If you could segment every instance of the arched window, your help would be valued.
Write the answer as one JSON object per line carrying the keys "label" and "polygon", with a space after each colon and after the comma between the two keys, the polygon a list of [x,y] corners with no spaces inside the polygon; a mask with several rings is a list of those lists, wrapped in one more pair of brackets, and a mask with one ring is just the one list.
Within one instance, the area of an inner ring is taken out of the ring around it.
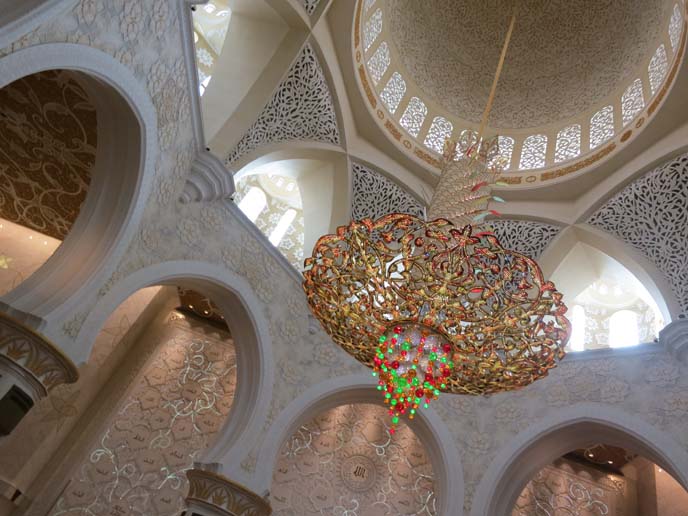
{"label": "arched window", "polygon": [[231,17],[231,10],[217,5],[216,2],[211,1],[194,11],[193,15],[194,39],[196,54],[196,61],[198,73],[200,94],[203,95],[212,77],[214,67],[222,51],[228,30]]}
{"label": "arched window", "polygon": [[364,50],[367,52],[379,35],[382,29],[382,11],[379,7],[368,20],[365,25],[364,32]]}
{"label": "arched window", "polygon": [[625,91],[622,97],[622,118],[624,126],[631,122],[637,114],[641,112],[645,105],[644,101],[642,83],[641,79],[636,79]]}
{"label": "arched window", "polygon": [[398,72],[394,72],[386,85],[380,94],[381,99],[391,114],[394,114],[398,106],[406,91],[406,85],[404,80]]}
{"label": "arched window", "polygon": [[423,102],[417,97],[412,97],[409,102],[409,103],[400,120],[400,125],[406,129],[409,134],[415,137],[417,137],[427,114],[427,108]]}
{"label": "arched window", "polygon": [[452,123],[440,116],[436,116],[433,120],[432,124],[425,138],[424,145],[442,155],[444,149],[444,145],[447,138],[451,136],[453,129]]}
{"label": "arched window", "polygon": [[531,135],[524,140],[519,167],[521,170],[541,168],[545,166],[545,160],[547,144],[547,136],[543,135]]}
{"label": "arched window", "polygon": [[581,351],[585,349],[585,333],[586,317],[584,308],[579,305],[575,305],[572,310],[572,331],[569,345],[572,351]]}
{"label": "arched window", "polygon": [[391,60],[388,46],[386,42],[382,42],[375,52],[368,61],[368,68],[374,84],[378,83],[388,68]]}
{"label": "arched window", "polygon": [[650,85],[652,96],[656,93],[660,87],[666,75],[668,67],[668,61],[665,47],[663,44],[658,47],[649,64],[648,71]]}
{"label": "arched window", "polygon": [[274,246],[278,246],[283,239],[287,231],[294,220],[296,216],[296,211],[293,209],[289,209],[282,215],[277,224],[269,236],[269,240]]}
{"label": "arched window", "polygon": [[676,52],[679,42],[681,34],[682,26],[682,18],[681,11],[678,4],[675,4],[670,22],[668,31],[673,52]]}
{"label": "arched window", "polygon": [[614,134],[614,118],[613,107],[610,105],[602,108],[590,119],[590,148],[593,149],[612,138]]}
{"label": "arched window", "polygon": [[499,151],[499,155],[503,160],[503,166],[504,170],[508,170],[511,166],[511,162],[513,153],[514,145],[515,142],[513,138],[505,136],[499,136],[498,139]]}
{"label": "arched window", "polygon": [[558,134],[556,142],[555,155],[555,162],[561,162],[575,157],[579,155],[581,150],[581,125],[576,124],[563,128]]}
{"label": "arched window", "polygon": [[238,206],[243,213],[254,223],[258,217],[265,207],[266,207],[267,201],[265,194],[259,187],[251,187],[242,200],[240,201]]}
{"label": "arched window", "polygon": [[613,348],[632,346],[639,344],[638,316],[635,312],[628,310],[620,310],[612,315],[609,324],[609,346]]}

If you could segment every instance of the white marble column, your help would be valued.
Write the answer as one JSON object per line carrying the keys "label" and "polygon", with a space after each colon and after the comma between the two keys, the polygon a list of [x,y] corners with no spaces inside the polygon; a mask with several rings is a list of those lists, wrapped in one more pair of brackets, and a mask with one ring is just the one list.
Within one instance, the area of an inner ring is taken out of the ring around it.
{"label": "white marble column", "polygon": [[[78,371],[74,364],[46,338],[22,323],[5,314],[0,311],[0,441],[11,433],[18,423],[39,400],[47,396],[54,387],[64,383],[74,383],[78,378]],[[21,501],[21,493],[11,481],[0,472],[0,516],[9,516]]]}

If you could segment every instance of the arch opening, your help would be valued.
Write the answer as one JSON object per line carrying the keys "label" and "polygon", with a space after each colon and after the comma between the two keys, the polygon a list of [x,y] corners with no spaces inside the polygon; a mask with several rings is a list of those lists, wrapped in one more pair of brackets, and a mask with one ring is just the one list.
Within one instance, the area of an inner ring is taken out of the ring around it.
{"label": "arch opening", "polygon": [[[50,500],[51,505],[37,508],[45,514],[69,514],[101,507],[118,507],[122,514],[178,514],[183,511],[187,487],[185,472],[213,446],[240,439],[253,418],[261,372],[253,366],[257,336],[247,309],[239,295],[219,283],[199,278],[158,278],[150,286],[125,292],[96,309],[92,327],[98,332],[78,382],[57,390],[42,401],[45,409],[31,414],[24,432],[18,432],[13,438],[48,440],[33,452],[14,474],[16,483],[30,489],[31,496],[39,505]],[[57,409],[68,412],[54,431],[54,420],[42,416]],[[100,407],[94,414],[92,406]]]}
{"label": "arch opening", "polygon": [[656,516],[679,513],[688,503],[688,492],[665,470],[644,457],[627,449],[602,443],[598,443],[589,447],[571,450],[544,467],[531,479],[520,494],[512,511],[511,516],[528,516],[540,514],[576,514],[584,516],[602,515],[647,516]]}
{"label": "arch opening", "polygon": [[422,442],[408,425],[402,424],[393,437],[389,432],[385,408],[378,405],[358,403],[338,406],[322,412],[311,420],[303,423],[283,444],[273,477],[270,493],[273,509],[277,514],[290,512],[304,516],[341,511],[354,511],[358,514],[439,514],[435,494],[435,483],[433,466]]}
{"label": "arch opening", "polygon": [[578,351],[593,349],[626,347],[654,341],[666,322],[658,303],[643,283],[621,263],[592,245],[579,241],[572,246],[551,275],[552,280],[563,294],[572,314],[572,337],[568,344],[568,351]]}
{"label": "arch opening", "polygon": [[[269,430],[259,452],[255,477],[246,481],[258,492],[274,491],[276,480],[279,484],[278,493],[294,480],[294,471],[280,471],[282,459],[289,456],[289,442],[299,443],[305,429],[312,421],[329,429],[338,427],[332,422],[339,416],[345,423],[338,430],[348,432],[356,423],[356,418],[349,418],[346,414],[359,409],[348,407],[357,406],[365,407],[363,420],[371,422],[370,435],[379,440],[394,443],[394,438],[389,439],[385,406],[381,402],[368,374],[362,374],[336,378],[312,387],[284,409]],[[416,503],[429,505],[435,512],[422,512],[418,514],[459,514],[463,507],[463,473],[460,457],[452,438],[443,421],[431,409],[419,412],[414,420],[405,423],[405,432],[409,432],[409,439],[422,445],[432,471],[434,495],[423,499],[417,491]],[[297,452],[288,468],[298,471],[298,462],[302,457]],[[361,514],[367,514],[371,511],[385,509],[381,506],[360,507]],[[346,463],[351,467],[346,470],[354,476],[358,465],[352,460]],[[391,471],[386,477],[400,494],[402,490],[393,482],[394,475]],[[231,467],[228,474],[233,478],[240,476],[239,468]],[[399,500],[403,504],[412,502],[406,491]],[[373,424],[374,414],[379,411],[381,416]],[[341,469],[329,472],[341,476]],[[336,493],[341,486],[337,485],[330,490]],[[278,504],[289,504],[289,500],[280,500]],[[230,464],[226,456],[222,464]],[[304,450],[303,456],[309,454],[310,450]],[[346,454],[342,453],[342,461],[346,460]],[[363,468],[372,464],[362,459],[366,463]]]}
{"label": "arch opening", "polygon": [[688,482],[688,456],[683,448],[662,432],[639,419],[606,405],[590,404],[580,404],[566,409],[528,428],[501,449],[484,474],[473,501],[472,516],[511,515],[519,497],[530,481],[544,468],[571,452],[591,450],[600,445],[621,449],[634,457],[639,456],[654,464],[676,480],[684,490]]}
{"label": "arch opening", "polygon": [[[298,271],[302,269],[304,257],[309,254],[319,236],[332,232],[339,221],[338,212],[346,200],[339,194],[344,180],[348,185],[348,177],[342,177],[340,163],[330,156],[303,152],[285,156],[276,155],[274,160],[259,160],[244,168],[237,176],[237,191],[235,201],[247,216]],[[263,195],[266,199],[264,206],[260,201]]]}
{"label": "arch opening", "polygon": [[[30,250],[36,258],[4,285],[3,306],[22,320],[29,314],[42,318],[57,309],[66,309],[75,292],[103,274],[114,258],[122,252],[133,230],[131,222],[142,213],[141,201],[149,187],[153,172],[156,127],[154,110],[147,95],[138,86],[123,88],[132,83],[128,70],[98,50],[73,44],[51,44],[30,47],[3,58],[3,73],[0,77],[3,94],[3,138],[23,145],[5,146],[3,176],[4,206],[10,210],[1,216],[37,234],[42,248]],[[35,240],[34,235],[18,229],[17,238]],[[19,267],[18,259],[13,265]]]}

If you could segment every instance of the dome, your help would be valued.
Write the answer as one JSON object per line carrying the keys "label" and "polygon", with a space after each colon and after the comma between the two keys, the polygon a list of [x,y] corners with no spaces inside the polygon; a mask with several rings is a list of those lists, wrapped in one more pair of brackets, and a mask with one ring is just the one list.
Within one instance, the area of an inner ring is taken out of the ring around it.
{"label": "dome", "polygon": [[[661,36],[664,20],[668,20],[674,3],[663,0],[615,0],[607,1],[529,0],[521,3],[490,118],[492,127],[520,129],[567,122],[571,118],[596,106],[610,94],[633,79],[639,62],[654,51]],[[405,76],[412,80],[425,95],[455,116],[473,123],[480,121],[516,1],[452,0],[434,0],[426,2],[411,0],[384,0],[383,14],[389,21],[390,36]]]}
{"label": "dome", "polygon": [[[422,3],[411,0],[361,0],[356,16],[354,35],[354,54],[359,66],[359,83],[370,107],[389,136],[421,163],[436,169],[445,139],[479,127],[512,15],[518,2],[517,17],[485,134],[500,134],[500,144],[510,172],[528,171],[524,178],[512,178],[511,184],[529,183],[556,178],[584,168],[615,151],[635,133],[653,113],[665,95],[683,52],[683,9],[673,0],[622,0],[569,2],[564,0],[529,0],[525,1],[431,0]],[[546,174],[534,175],[529,171],[548,169]]]}

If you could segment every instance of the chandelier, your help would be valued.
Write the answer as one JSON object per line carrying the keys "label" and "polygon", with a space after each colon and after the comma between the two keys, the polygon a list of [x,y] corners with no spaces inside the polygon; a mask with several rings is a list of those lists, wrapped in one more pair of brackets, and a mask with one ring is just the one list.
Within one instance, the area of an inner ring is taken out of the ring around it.
{"label": "chandelier", "polygon": [[497,137],[485,140],[482,136],[515,19],[513,15],[479,132],[465,131],[458,142],[446,142],[440,179],[430,204],[427,221],[411,215],[394,213],[375,220],[365,219],[337,228],[337,233],[321,237],[306,260],[303,287],[312,312],[338,346],[370,368],[392,416],[392,434],[402,415],[412,419],[420,407],[425,408],[443,392],[467,395],[486,395],[518,389],[546,376],[563,356],[570,329],[561,295],[552,283],[544,279],[537,262],[521,253],[503,248],[491,231],[473,231],[472,225],[497,212],[486,209],[490,200],[502,201],[489,193],[502,168]]}

